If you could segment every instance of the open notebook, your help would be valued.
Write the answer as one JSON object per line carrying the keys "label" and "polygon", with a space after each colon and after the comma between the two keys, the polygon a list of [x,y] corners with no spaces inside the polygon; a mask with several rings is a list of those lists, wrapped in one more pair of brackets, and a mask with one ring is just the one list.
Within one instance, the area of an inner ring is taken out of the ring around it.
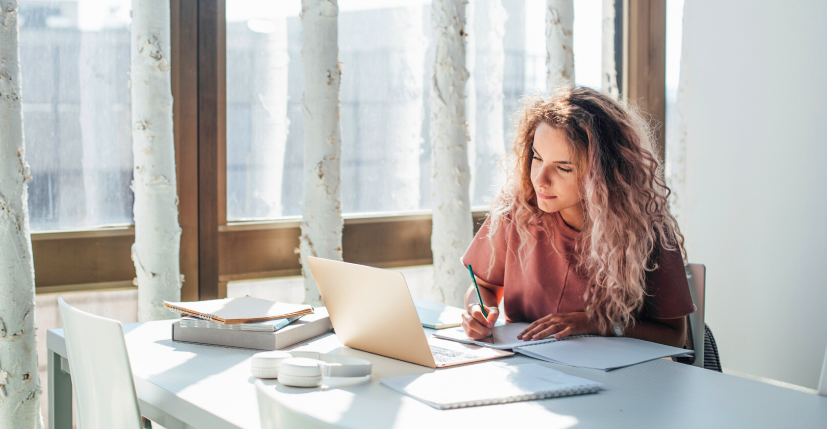
{"label": "open notebook", "polygon": [[553,336],[544,339],[531,341],[518,340],[517,335],[528,327],[529,323],[510,323],[493,327],[493,340],[488,339],[481,341],[470,340],[462,328],[450,329],[443,330],[434,334],[435,337],[456,341],[468,344],[473,344],[503,350],[509,350],[522,346],[552,342],[556,341]]}
{"label": "open notebook", "polygon": [[517,339],[517,335],[527,327],[529,323],[512,323],[494,327],[493,332],[494,340],[476,341],[469,339],[461,328],[444,330],[433,335],[436,337],[503,350],[510,350],[533,358],[566,365],[607,371],[666,357],[673,357],[691,355],[694,351],[626,337],[607,337],[591,335],[572,336],[557,340],[552,336],[540,340],[526,341]]}
{"label": "open notebook", "polygon": [[164,302],[165,306],[170,310],[181,314],[211,321],[222,324],[235,324],[257,322],[301,316],[314,313],[312,307],[307,305],[282,303],[245,296],[246,297],[230,298],[190,302]]}
{"label": "open notebook", "polygon": [[436,371],[432,373],[385,378],[380,381],[383,385],[438,409],[447,409],[541,399],[592,393],[597,392],[602,384],[568,374],[536,364],[506,365],[495,363],[478,364]]}

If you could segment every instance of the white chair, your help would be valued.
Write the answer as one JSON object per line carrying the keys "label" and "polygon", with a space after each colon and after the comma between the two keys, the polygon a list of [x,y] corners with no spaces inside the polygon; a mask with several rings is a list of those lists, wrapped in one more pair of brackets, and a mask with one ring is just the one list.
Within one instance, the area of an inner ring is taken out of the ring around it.
{"label": "white chair", "polygon": [[275,387],[266,385],[260,380],[256,380],[255,384],[257,392],[259,411],[262,429],[289,429],[293,428],[312,429],[330,429],[335,428],[335,426],[300,413],[280,403],[274,395]]}
{"label": "white chair", "polygon": [[72,385],[76,398],[77,417],[78,427],[84,429],[100,429],[118,428],[142,429],[142,421],[121,323],[115,320],[104,318],[84,312],[70,306],[59,297],[58,302],[63,326]]}
{"label": "white chair", "polygon": [[691,365],[703,368],[704,364],[705,340],[704,336],[705,328],[704,310],[705,296],[705,266],[701,264],[694,264],[690,263],[688,266],[687,279],[689,283],[691,296],[694,303],[698,310],[688,316],[690,331],[690,343],[694,351],[694,360]]}
{"label": "white chair", "polygon": [[818,395],[822,396],[827,397],[827,351],[826,349],[822,368],[821,373],[820,380],[818,386]]}

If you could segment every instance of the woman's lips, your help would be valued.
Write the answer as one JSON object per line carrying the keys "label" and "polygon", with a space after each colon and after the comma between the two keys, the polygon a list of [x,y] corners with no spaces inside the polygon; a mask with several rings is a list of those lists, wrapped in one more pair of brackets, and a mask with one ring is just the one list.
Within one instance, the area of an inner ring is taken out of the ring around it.
{"label": "woman's lips", "polygon": [[543,194],[539,192],[537,192],[537,194],[539,197],[539,198],[548,200],[558,198],[555,196],[551,196]]}

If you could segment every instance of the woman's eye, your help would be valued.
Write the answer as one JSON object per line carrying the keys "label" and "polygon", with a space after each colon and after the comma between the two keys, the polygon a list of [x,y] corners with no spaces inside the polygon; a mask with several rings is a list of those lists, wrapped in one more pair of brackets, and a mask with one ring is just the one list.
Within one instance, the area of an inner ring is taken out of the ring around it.
{"label": "woman's eye", "polygon": [[563,172],[568,173],[572,172],[572,170],[570,169],[566,169],[560,166],[558,166],[558,169]]}
{"label": "woman's eye", "polygon": [[541,161],[543,160],[536,155],[534,155],[532,156],[533,160]]}

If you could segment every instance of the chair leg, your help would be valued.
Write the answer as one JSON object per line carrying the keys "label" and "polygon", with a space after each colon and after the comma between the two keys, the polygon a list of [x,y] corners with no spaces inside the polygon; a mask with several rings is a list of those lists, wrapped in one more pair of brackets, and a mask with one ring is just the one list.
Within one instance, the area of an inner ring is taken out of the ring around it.
{"label": "chair leg", "polygon": [[150,420],[142,416],[141,418],[142,420],[142,425],[143,429],[150,429],[152,428],[152,424]]}

